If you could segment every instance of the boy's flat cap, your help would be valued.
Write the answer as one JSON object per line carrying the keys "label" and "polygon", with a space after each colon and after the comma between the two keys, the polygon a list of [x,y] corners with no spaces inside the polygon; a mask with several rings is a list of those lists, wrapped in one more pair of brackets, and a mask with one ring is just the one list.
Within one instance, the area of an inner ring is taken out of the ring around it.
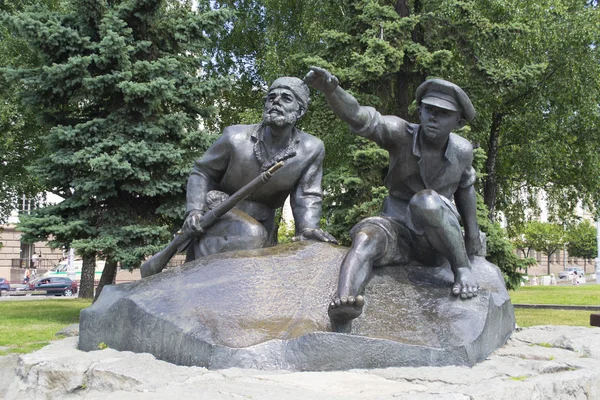
{"label": "boy's flat cap", "polygon": [[416,101],[419,106],[423,103],[450,110],[460,112],[462,118],[470,122],[475,116],[476,112],[469,98],[463,90],[458,86],[448,81],[440,79],[431,79],[421,84],[416,91]]}

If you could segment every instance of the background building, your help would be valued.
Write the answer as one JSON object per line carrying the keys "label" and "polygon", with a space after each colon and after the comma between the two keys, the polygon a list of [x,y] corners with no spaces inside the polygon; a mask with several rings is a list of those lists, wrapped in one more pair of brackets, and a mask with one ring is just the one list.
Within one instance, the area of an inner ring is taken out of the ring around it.
{"label": "background building", "polygon": [[[548,275],[548,271],[556,275],[567,267],[575,266],[584,270],[586,274],[594,274],[596,267],[596,263],[595,259],[585,259],[569,256],[566,245],[561,249],[557,250],[550,258],[550,268],[548,268],[548,258],[545,253],[531,249],[528,256],[535,259],[537,264],[528,268],[528,275],[533,276]],[[536,199],[538,211],[526,210],[526,217],[530,220],[537,220],[541,222],[549,222],[550,216],[548,203],[545,192],[539,191],[537,194]],[[574,210],[573,217],[578,220],[587,220],[596,225],[594,215],[585,207],[581,203]],[[506,221],[501,214],[499,219],[502,226],[506,228]],[[522,250],[517,250],[519,256],[524,257]],[[524,191],[519,195],[525,197],[529,195]]]}
{"label": "background building", "polygon": [[[63,249],[51,249],[43,242],[38,242],[31,244],[25,243],[21,241],[21,233],[16,230],[16,225],[19,221],[19,215],[23,213],[28,213],[39,205],[34,201],[23,196],[18,208],[13,211],[9,219],[7,224],[0,225],[0,276],[10,280],[13,283],[20,283],[26,268],[34,268],[45,271],[55,266],[61,258],[65,257]],[[56,204],[63,199],[51,193],[46,193],[46,204]]]}

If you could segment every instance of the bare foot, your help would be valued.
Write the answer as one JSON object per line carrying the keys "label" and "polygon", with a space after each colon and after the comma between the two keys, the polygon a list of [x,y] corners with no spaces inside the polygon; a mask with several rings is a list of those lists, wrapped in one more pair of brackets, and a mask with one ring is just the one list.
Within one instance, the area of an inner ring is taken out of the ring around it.
{"label": "bare foot", "polygon": [[463,299],[473,298],[471,297],[477,296],[479,288],[470,268],[466,267],[457,268],[455,272],[455,282],[452,288],[452,293],[457,296],[459,296]]}
{"label": "bare foot", "polygon": [[360,296],[347,296],[337,297],[330,303],[328,312],[334,331],[340,332],[341,331],[346,331],[342,327],[346,325],[361,314],[365,302],[363,296],[359,295]]}

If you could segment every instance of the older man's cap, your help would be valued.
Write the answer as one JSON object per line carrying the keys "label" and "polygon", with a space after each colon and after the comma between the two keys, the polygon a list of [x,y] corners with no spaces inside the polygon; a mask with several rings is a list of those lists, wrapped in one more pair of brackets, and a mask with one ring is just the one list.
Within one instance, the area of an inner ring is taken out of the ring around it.
{"label": "older man's cap", "polygon": [[284,88],[289,90],[293,93],[300,104],[305,110],[307,109],[310,101],[310,92],[309,87],[305,84],[303,80],[295,77],[280,77],[275,80],[270,86],[268,92],[278,88]]}
{"label": "older man's cap", "polygon": [[419,107],[422,103],[435,106],[441,108],[453,111],[458,111],[464,120],[471,121],[475,116],[476,112],[469,98],[463,90],[458,86],[448,81],[440,79],[434,79],[423,82],[416,90],[416,100]]}

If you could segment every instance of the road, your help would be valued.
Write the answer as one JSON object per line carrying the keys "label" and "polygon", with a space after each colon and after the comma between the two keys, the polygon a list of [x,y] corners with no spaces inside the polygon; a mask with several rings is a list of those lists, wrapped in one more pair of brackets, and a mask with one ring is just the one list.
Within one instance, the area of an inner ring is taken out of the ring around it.
{"label": "road", "polygon": [[2,291],[0,297],[0,301],[22,301],[35,300],[58,299],[65,299],[65,300],[78,298],[78,295],[70,296],[66,296],[46,295],[45,292],[35,291],[30,291],[24,290],[27,285],[19,284],[13,284],[10,291]]}
{"label": "road", "polygon": [[8,295],[4,295],[0,296],[0,301],[22,301],[37,300],[58,299],[69,300],[78,298],[78,296],[61,296],[41,294],[33,294],[30,293],[22,295],[13,295],[15,294]]}

